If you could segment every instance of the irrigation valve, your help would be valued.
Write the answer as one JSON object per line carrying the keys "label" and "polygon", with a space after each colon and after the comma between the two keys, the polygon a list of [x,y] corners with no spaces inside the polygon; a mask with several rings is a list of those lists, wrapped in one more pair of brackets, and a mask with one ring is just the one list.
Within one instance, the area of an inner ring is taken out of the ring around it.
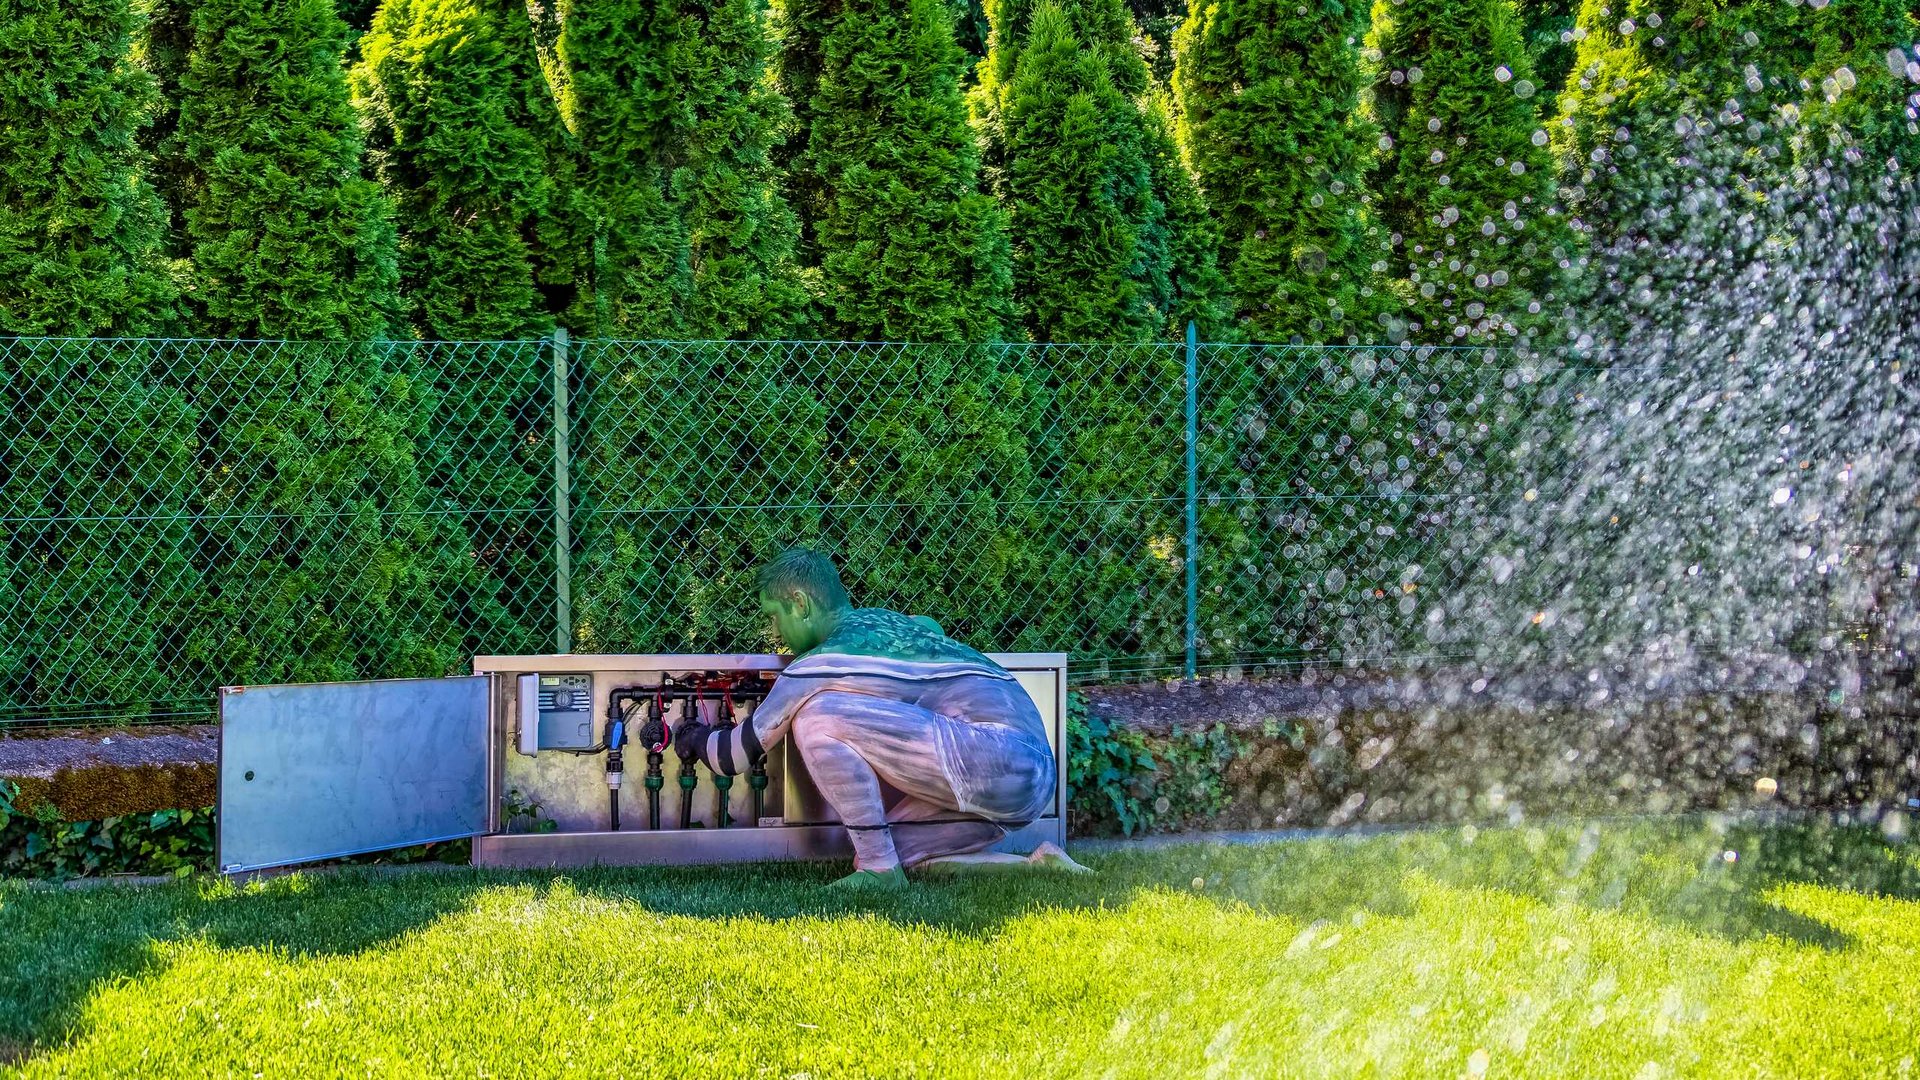
{"label": "irrigation valve", "polygon": [[[623,751],[628,723],[637,708],[645,716],[638,729],[638,742],[646,748],[647,762],[644,785],[648,795],[648,829],[661,829],[660,801],[665,782],[662,766],[669,747],[681,761],[677,777],[681,794],[679,828],[697,827],[693,814],[702,746],[711,733],[731,736],[747,703],[764,698],[765,684],[738,673],[711,672],[681,679],[666,677],[657,684],[616,688],[609,694],[607,720],[607,783],[612,800],[611,813],[612,829],[619,830],[618,791],[623,779]],[[715,822],[721,829],[733,825],[729,799],[734,777],[716,774],[711,777],[716,796]],[[768,781],[763,751],[749,763],[755,821],[761,816]],[[701,722],[702,705],[712,706],[716,723],[710,727]]]}

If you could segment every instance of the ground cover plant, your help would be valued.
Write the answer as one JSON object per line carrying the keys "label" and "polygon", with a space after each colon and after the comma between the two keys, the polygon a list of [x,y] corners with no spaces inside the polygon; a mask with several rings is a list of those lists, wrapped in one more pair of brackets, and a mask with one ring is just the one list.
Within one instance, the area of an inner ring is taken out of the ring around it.
{"label": "ground cover plant", "polygon": [[655,1076],[1164,1075],[1893,1075],[1912,1067],[1920,1033],[1910,982],[1920,951],[1920,858],[1877,828],[1692,820],[1436,831],[1234,848],[1191,844],[1083,853],[1097,876],[920,884],[901,897],[834,898],[816,888],[843,867],[800,865],[519,874],[449,871],[398,876],[303,875],[242,887],[203,881],[132,891],[0,887],[0,1048],[18,1075],[630,1074]]}

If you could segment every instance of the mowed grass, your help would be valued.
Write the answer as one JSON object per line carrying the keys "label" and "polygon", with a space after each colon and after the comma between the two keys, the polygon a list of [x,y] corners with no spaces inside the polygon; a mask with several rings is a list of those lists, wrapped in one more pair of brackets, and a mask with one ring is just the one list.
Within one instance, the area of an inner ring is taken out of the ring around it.
{"label": "mowed grass", "polygon": [[211,882],[132,890],[59,891],[0,885],[0,1050],[20,1075],[259,1076],[1119,1076],[1901,1076],[1920,1068],[1920,858],[1871,829],[1671,822],[1413,833],[1235,847],[1193,845],[1084,854],[1097,876],[923,884],[894,899],[841,900],[817,889],[844,866],[781,866],[515,874],[462,871],[380,877],[363,871],[289,877],[242,888]]}

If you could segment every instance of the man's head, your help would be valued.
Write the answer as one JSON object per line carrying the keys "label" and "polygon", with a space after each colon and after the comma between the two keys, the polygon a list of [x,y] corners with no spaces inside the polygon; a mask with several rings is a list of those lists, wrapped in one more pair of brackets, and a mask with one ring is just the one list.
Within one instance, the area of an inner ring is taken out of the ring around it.
{"label": "man's head", "polygon": [[851,604],[834,565],[826,555],[797,545],[788,549],[760,569],[757,580],[761,610],[770,618],[774,632],[786,648],[796,654],[807,652],[822,643]]}

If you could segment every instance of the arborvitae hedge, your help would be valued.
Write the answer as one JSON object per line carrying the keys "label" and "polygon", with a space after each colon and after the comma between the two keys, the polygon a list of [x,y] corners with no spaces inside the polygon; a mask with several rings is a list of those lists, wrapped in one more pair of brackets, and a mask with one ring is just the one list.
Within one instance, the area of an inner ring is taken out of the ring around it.
{"label": "arborvitae hedge", "polygon": [[0,332],[33,335],[140,335],[164,329],[174,300],[161,249],[165,212],[146,177],[144,156],[135,148],[135,133],[153,102],[153,80],[129,60],[136,19],[126,0],[5,0],[0,6],[0,283]]}
{"label": "arborvitae hedge", "polygon": [[979,186],[979,161],[960,89],[967,59],[953,41],[952,13],[943,0],[848,0],[827,10],[797,3],[791,12],[782,82],[808,96],[797,112],[806,134],[796,180],[819,268],[822,334],[857,340],[984,341],[999,339],[1012,324],[1010,265],[1004,217]]}
{"label": "arborvitae hedge", "polygon": [[1114,84],[1105,55],[1079,39],[1061,7],[1046,2],[1035,12],[1012,76],[1000,97],[998,112],[1006,159],[1004,184],[1014,245],[1015,278],[1027,332],[1037,341],[1148,341],[1163,327],[1164,318],[1138,276],[1149,262],[1150,235],[1162,228],[1161,209],[1153,194],[1137,110]]}
{"label": "arborvitae hedge", "polygon": [[[1093,304],[1145,305],[1147,326],[1136,329],[1142,337],[1180,338],[1189,319],[1199,321],[1209,333],[1224,333],[1225,283],[1218,271],[1218,237],[1174,141],[1168,106],[1140,52],[1139,33],[1122,0],[1069,0],[1057,4],[1065,24],[1085,53],[1084,64],[1101,63],[1100,90],[1089,100],[1101,110],[1101,126],[1111,132],[1093,160],[1047,136],[1047,124],[1025,123],[1028,145],[1016,152],[1008,118],[1020,84],[1030,114],[1045,96],[1065,96],[1032,75],[1027,53],[1036,8],[1032,0],[999,0],[987,7],[994,29],[970,104],[983,146],[987,177],[994,191],[1008,204],[1016,253],[1015,300],[1026,309],[1028,330],[1038,340],[1060,339],[1038,323],[1033,310]],[[1063,296],[1066,277],[1034,277],[1026,263],[1040,234],[1071,235],[1085,223],[1064,226],[1011,184],[1016,169],[1027,177],[1075,175],[1089,198],[1105,206],[1109,220],[1125,223],[1135,255],[1125,265],[1124,295],[1096,298]],[[1137,313],[1114,322],[1113,331],[1076,340],[1129,340],[1142,316]]]}
{"label": "arborvitae hedge", "polygon": [[144,343],[12,341],[0,353],[0,721],[41,718],[88,702],[87,714],[105,717],[192,707],[212,684],[181,679],[185,639],[195,631],[201,575],[190,522],[201,477],[196,460],[199,438],[190,392],[169,382],[165,357]]}
{"label": "arborvitae hedge", "polygon": [[1553,161],[1532,99],[1539,93],[1510,0],[1376,0],[1369,46],[1378,69],[1372,97],[1383,149],[1373,183],[1380,222],[1392,231],[1394,277],[1404,279],[1409,338],[1426,343],[1510,343],[1542,320],[1552,318],[1558,263],[1569,256],[1554,198]]}
{"label": "arborvitae hedge", "polygon": [[706,339],[787,337],[800,329],[807,302],[796,260],[798,221],[781,192],[771,152],[788,115],[785,103],[766,81],[773,47],[763,0],[709,0],[684,6],[677,50],[681,124],[668,181],[670,198],[682,209],[690,250],[692,296],[686,324],[690,336]]}
{"label": "arborvitae hedge", "polygon": [[584,151],[579,177],[592,228],[587,278],[592,284],[571,321],[582,332],[633,337],[781,336],[792,331],[804,302],[793,257],[796,223],[779,194],[770,154],[785,110],[763,77],[771,49],[761,0],[720,0],[686,4],[648,0],[580,0],[567,9],[556,52],[565,72],[563,109]]}
{"label": "arborvitae hedge", "polygon": [[1235,295],[1241,329],[1251,340],[1325,342],[1375,333],[1367,319],[1376,308],[1371,268],[1382,247],[1369,236],[1360,192],[1377,136],[1359,113],[1359,35],[1363,32],[1364,10],[1331,0],[1301,6],[1292,0],[1213,0],[1196,6],[1177,34],[1174,80],[1187,153],[1222,231],[1221,263]]}
{"label": "arborvitae hedge", "polygon": [[1591,242],[1591,262],[1568,316],[1577,340],[1590,330],[1601,339],[1636,334],[1657,323],[1687,338],[1714,332],[1696,317],[1708,308],[1689,298],[1729,287],[1720,267],[1749,261],[1774,238],[1731,226],[1742,211],[1772,201],[1815,197],[1809,179],[1832,168],[1865,176],[1886,171],[1889,160],[1909,176],[1920,163],[1920,124],[1913,118],[1915,83],[1891,61],[1896,49],[1911,58],[1915,21],[1892,0],[1841,0],[1821,6],[1688,0],[1666,9],[1640,1],[1588,0],[1580,12],[1581,45],[1552,132],[1566,203]]}
{"label": "arborvitae hedge", "polygon": [[193,45],[180,84],[179,154],[193,171],[185,197],[185,219],[192,263],[190,309],[196,333],[239,337],[365,339],[389,333],[398,304],[395,239],[391,208],[375,183],[360,176],[361,137],[341,61],[345,30],[327,0],[202,0],[193,10]]}
{"label": "arborvitae hedge", "polygon": [[1166,298],[1166,331],[1170,339],[1179,340],[1190,321],[1204,341],[1237,341],[1231,288],[1219,265],[1220,231],[1183,157],[1177,140],[1171,95],[1159,90],[1151,92],[1144,104],[1145,134],[1152,185],[1164,204],[1167,278],[1165,285],[1156,287]]}
{"label": "arborvitae hedge", "polygon": [[691,276],[685,227],[667,198],[665,149],[674,139],[668,122],[679,95],[670,70],[671,52],[664,45],[674,39],[677,9],[651,0],[577,0],[566,9],[557,51],[567,76],[562,109],[580,143],[582,155],[577,181],[590,224],[580,294],[565,322],[580,336],[679,337]]}
{"label": "arborvitae hedge", "polygon": [[541,336],[550,331],[553,317],[536,285],[538,265],[557,254],[540,251],[534,241],[540,220],[567,212],[548,152],[560,120],[536,62],[528,17],[520,0],[385,0],[360,43],[362,60],[353,73],[358,104],[370,120],[373,165],[398,210],[403,284],[414,327],[425,338],[444,340],[509,340]]}
{"label": "arborvitae hedge", "polygon": [[329,0],[203,0],[193,11],[192,49],[183,76],[178,142],[191,169],[185,219],[192,250],[193,304],[200,332],[239,337],[327,339],[330,344],[266,344],[258,348],[182,347],[168,357],[166,371],[197,405],[202,482],[195,542],[202,608],[183,649],[198,670],[193,685],[445,672],[457,666],[464,642],[448,607],[454,584],[472,571],[469,539],[426,489],[416,449],[429,442],[430,392],[405,354],[361,343],[396,329],[396,257],[392,209],[374,182],[359,177],[360,135],[340,58],[345,32]]}

